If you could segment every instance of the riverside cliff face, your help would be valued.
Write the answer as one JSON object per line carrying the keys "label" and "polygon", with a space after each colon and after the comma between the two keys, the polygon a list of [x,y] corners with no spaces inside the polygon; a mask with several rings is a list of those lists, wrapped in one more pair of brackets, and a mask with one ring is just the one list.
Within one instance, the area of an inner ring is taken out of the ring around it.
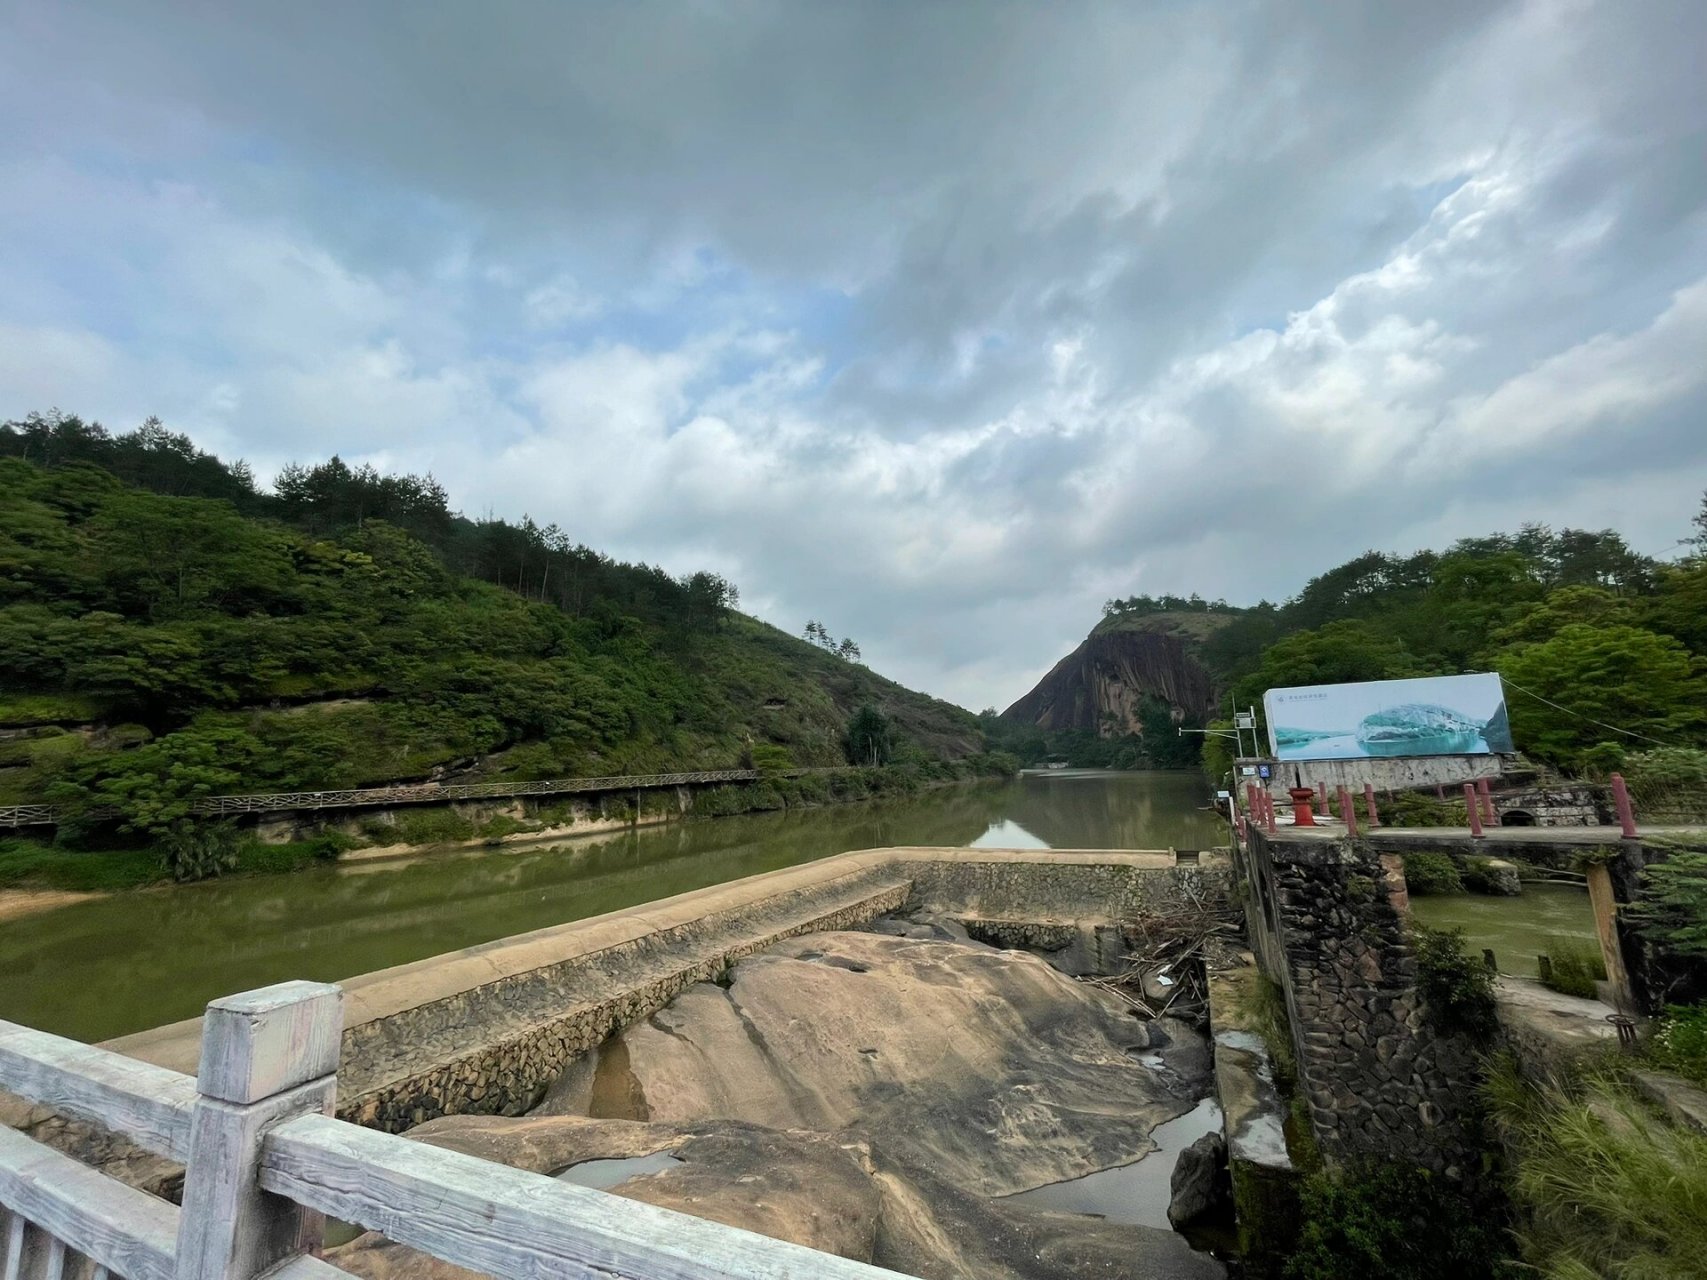
{"label": "riverside cliff face", "polygon": [[1218,615],[1194,615],[1192,630],[1177,624],[1172,615],[1162,614],[1115,626],[1100,625],[1079,647],[1059,662],[1032,690],[1003,712],[1006,718],[1035,724],[1047,731],[1075,731],[1111,735],[1140,732],[1140,711],[1147,696],[1161,699],[1174,711],[1202,722],[1214,715],[1216,694],[1213,678],[1195,655],[1195,644],[1206,624],[1219,623]]}

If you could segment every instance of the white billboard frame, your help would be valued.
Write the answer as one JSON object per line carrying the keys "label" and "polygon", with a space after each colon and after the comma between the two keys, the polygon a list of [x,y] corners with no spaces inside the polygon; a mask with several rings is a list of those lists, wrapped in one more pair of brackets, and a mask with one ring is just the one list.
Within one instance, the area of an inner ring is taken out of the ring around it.
{"label": "white billboard frame", "polygon": [[1410,756],[1494,755],[1514,752],[1501,678],[1496,672],[1275,688],[1264,692],[1263,704],[1272,758],[1287,761],[1380,759]]}

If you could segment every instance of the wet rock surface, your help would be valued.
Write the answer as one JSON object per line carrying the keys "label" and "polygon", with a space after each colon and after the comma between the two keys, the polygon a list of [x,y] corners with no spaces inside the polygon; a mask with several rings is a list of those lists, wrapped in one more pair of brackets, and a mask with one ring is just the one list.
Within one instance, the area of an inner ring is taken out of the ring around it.
{"label": "wet rock surface", "polygon": [[1169,1221],[1176,1227],[1188,1225],[1218,1210],[1230,1194],[1225,1174],[1226,1144],[1223,1133],[1216,1131],[1205,1134],[1181,1153],[1175,1165],[1171,1181],[1171,1198],[1168,1210]]}
{"label": "wet rock surface", "polygon": [[1003,1195],[1130,1161],[1150,1149],[1150,1130],[1195,1105],[1203,1081],[1142,1067],[1135,1055],[1154,1051],[1167,1063],[1174,1039],[1093,988],[1073,982],[1031,954],[936,941],[840,932],[791,939],[735,965],[727,985],[699,984],[604,1047],[582,1095],[555,1099],[552,1107],[606,1117],[687,1123],[719,1117],[784,1128],[883,1134],[896,1154],[955,1185],[989,1196]]}
{"label": "wet rock surface", "polygon": [[[1152,1128],[1191,1109],[1206,1090],[1207,1054],[1189,1027],[1142,1024],[1106,994],[1070,980],[1036,957],[954,940],[921,929],[912,936],[826,932],[789,940],[737,963],[723,982],[698,984],[567,1071],[537,1111],[523,1118],[455,1116],[417,1127],[410,1137],[548,1174],[580,1162],[668,1152],[683,1163],[619,1183],[612,1192],[924,1277],[1024,1280],[1219,1277],[1223,1267],[1172,1232],[1005,1204],[994,1198],[1128,1162],[1150,1150]],[[462,1275],[370,1234],[328,1255],[338,1265],[366,1277]]]}

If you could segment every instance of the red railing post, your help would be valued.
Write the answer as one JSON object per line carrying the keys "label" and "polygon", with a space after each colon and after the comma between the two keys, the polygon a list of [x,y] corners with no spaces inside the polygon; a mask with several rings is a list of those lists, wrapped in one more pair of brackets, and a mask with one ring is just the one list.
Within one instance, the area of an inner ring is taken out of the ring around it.
{"label": "red railing post", "polygon": [[1337,792],[1340,806],[1347,830],[1348,836],[1355,838],[1358,834],[1357,821],[1355,807],[1348,788],[1340,785]]}
{"label": "red railing post", "polygon": [[1613,773],[1610,779],[1614,800],[1623,838],[1630,839],[1637,837],[1637,830],[1632,803],[1625,780],[1620,773]]}
{"label": "red railing post", "polygon": [[1275,806],[1272,796],[1266,787],[1259,788],[1263,799],[1266,830],[1271,834],[1277,833],[1277,819]]}
{"label": "red railing post", "polygon": [[1469,828],[1473,837],[1478,838],[1482,837],[1484,833],[1479,811],[1478,800],[1474,784],[1467,782],[1463,786]]}
{"label": "red railing post", "polygon": [[1372,829],[1380,825],[1379,817],[1376,803],[1375,790],[1372,783],[1366,783],[1364,789],[1364,795],[1368,825]]}
{"label": "red railing post", "polygon": [[1477,781],[1477,790],[1483,812],[1483,819],[1486,825],[1497,828],[1499,821],[1491,797],[1490,783],[1484,778]]}

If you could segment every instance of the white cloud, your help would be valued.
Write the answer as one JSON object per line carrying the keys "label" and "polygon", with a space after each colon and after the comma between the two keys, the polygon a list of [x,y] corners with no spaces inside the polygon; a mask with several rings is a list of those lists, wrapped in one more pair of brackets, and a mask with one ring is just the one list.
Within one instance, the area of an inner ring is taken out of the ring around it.
{"label": "white cloud", "polygon": [[254,16],[45,12],[0,42],[0,107],[20,128],[0,150],[0,413],[59,405],[124,427],[153,412],[266,474],[287,460],[330,454],[437,473],[467,510],[533,515],[613,554],[731,573],[749,604],[792,630],[812,616],[859,640],[876,668],[970,705],[1006,704],[1080,637],[1105,597],[1146,589],[1276,597],[1366,546],[1407,547],[1533,519],[1618,526],[1655,551],[1685,525],[1707,469],[1701,353],[1707,346],[1707,200],[1699,170],[1701,11],[1611,0],[1414,6],[1324,20],[1312,5],[1105,7],[1093,23],[1042,12],[864,6],[682,14],[676,23],[548,6],[452,19],[430,39],[393,41],[386,13],[307,2]]}

